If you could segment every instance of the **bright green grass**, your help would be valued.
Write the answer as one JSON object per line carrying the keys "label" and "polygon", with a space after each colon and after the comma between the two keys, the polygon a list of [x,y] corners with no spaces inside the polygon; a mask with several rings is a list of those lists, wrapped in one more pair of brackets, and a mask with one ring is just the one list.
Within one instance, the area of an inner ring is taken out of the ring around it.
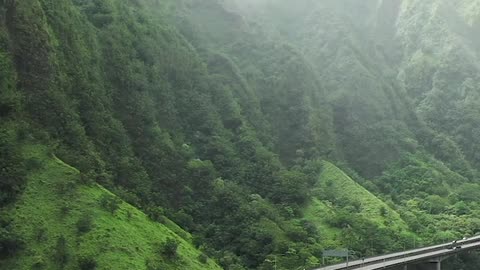
{"label": "bright green grass", "polygon": [[[147,269],[147,261],[157,269],[222,269],[211,260],[203,265],[198,259],[200,252],[194,248],[192,244],[181,238],[176,232],[189,239],[190,235],[169,220],[165,222],[168,226],[150,221],[145,214],[125,202],[121,202],[120,207],[113,214],[105,210],[100,206],[99,199],[106,194],[112,194],[107,190],[96,184],[90,186],[78,184],[80,176],[79,171],[54,157],[47,156],[47,148],[36,145],[31,145],[24,148],[24,153],[27,158],[41,161],[41,168],[33,171],[28,177],[28,183],[25,191],[12,210],[14,228],[15,232],[22,236],[26,244],[24,249],[4,265],[0,265],[0,269],[60,269],[55,261],[55,246],[59,237],[64,236],[67,242],[68,262],[64,269],[78,269],[78,261],[84,258],[94,258],[97,263],[97,269]],[[175,260],[169,259],[162,255],[158,247],[169,238],[174,238],[179,244],[177,251],[178,256]],[[88,233],[80,234],[77,230],[76,222],[85,214],[93,216],[93,227]],[[175,232],[168,228],[174,228]]]}
{"label": "bright green grass", "polygon": [[326,222],[327,219],[335,214],[334,210],[322,201],[316,198],[312,198],[311,202],[307,206],[304,211],[304,218],[309,221],[316,225],[318,231],[321,232],[320,234],[322,245],[326,247],[336,247],[340,245],[336,240],[341,233],[341,229],[329,226]]}
{"label": "bright green grass", "polygon": [[[304,210],[304,214],[306,219],[314,223],[322,234],[325,246],[336,246],[336,237],[341,233],[341,229],[329,227],[327,220],[335,215],[335,209],[330,201],[322,200],[320,194],[328,192],[338,201],[344,202],[345,205],[359,205],[358,214],[382,227],[388,226],[400,231],[408,231],[407,226],[398,213],[374,195],[353,180],[341,170],[334,165],[328,162],[324,162],[323,169],[318,181],[313,190],[313,197]],[[382,208],[386,210],[384,217],[380,213]]]}

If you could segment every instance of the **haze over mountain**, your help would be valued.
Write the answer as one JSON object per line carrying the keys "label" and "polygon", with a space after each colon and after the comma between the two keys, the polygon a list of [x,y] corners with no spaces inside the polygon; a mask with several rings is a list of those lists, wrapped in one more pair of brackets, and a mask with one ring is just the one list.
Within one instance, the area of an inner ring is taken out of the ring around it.
{"label": "haze over mountain", "polygon": [[[458,239],[476,234],[480,229],[480,81],[480,0],[296,0],[2,0],[0,4],[0,269],[273,269],[273,260],[279,269],[313,268],[320,265],[323,250],[349,248],[358,258]],[[478,269],[479,257],[471,253],[447,260],[445,269]]]}

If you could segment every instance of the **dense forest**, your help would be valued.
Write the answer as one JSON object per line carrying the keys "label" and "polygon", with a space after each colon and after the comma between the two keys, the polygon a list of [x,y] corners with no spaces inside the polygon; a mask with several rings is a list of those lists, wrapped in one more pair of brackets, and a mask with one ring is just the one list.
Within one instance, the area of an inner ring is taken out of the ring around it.
{"label": "dense forest", "polygon": [[[355,258],[360,258],[468,237],[480,233],[480,0],[294,0],[0,0],[0,269],[223,269],[230,270],[311,269],[322,265],[322,251],[329,249],[350,249]],[[480,256],[467,253],[445,261],[446,269],[478,270]]]}

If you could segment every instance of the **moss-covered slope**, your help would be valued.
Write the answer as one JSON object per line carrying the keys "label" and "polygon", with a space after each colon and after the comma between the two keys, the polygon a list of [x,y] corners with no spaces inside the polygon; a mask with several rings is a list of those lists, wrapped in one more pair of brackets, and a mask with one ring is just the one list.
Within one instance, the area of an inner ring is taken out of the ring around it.
{"label": "moss-covered slope", "polygon": [[[315,186],[313,191],[313,195],[311,200],[304,209],[305,218],[314,224],[319,231],[323,232],[323,242],[326,247],[332,247],[343,246],[346,248],[353,248],[356,250],[363,250],[367,253],[376,251],[371,247],[356,247],[356,241],[361,239],[364,240],[370,237],[373,241],[382,238],[386,241],[391,241],[391,236],[395,234],[398,241],[391,244],[401,246],[403,240],[407,241],[410,236],[408,227],[397,212],[373,194],[357,183],[344,172],[333,164],[325,161],[323,164],[323,169]],[[368,231],[373,232],[375,235],[368,236]]]}
{"label": "moss-covered slope", "polygon": [[[28,183],[16,206],[8,211],[12,219],[13,232],[21,236],[24,243],[23,249],[15,256],[3,262],[0,268],[5,269],[54,269],[60,265],[67,269],[76,269],[96,264],[98,269],[222,269],[209,259],[202,264],[201,253],[189,241],[189,234],[178,228],[165,218],[165,225],[153,222],[143,213],[134,207],[124,202],[98,184],[83,184],[79,171],[46,152],[47,148],[37,145],[24,146],[24,155],[35,168],[28,176]],[[178,245],[176,253],[165,250],[166,239],[173,239]]]}

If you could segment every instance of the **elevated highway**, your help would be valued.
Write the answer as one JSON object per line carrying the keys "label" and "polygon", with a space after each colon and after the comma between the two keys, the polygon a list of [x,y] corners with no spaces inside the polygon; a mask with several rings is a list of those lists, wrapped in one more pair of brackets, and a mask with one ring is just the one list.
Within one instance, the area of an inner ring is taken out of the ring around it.
{"label": "elevated highway", "polygon": [[313,270],[351,270],[349,269],[362,270],[389,269],[409,269],[408,266],[420,263],[425,263],[429,265],[428,269],[441,270],[441,261],[455,254],[472,250],[480,249],[480,236],[476,236],[471,238],[457,241],[457,248],[451,248],[451,243],[448,243],[415,249],[407,251],[367,258],[363,260],[357,260],[346,263],[343,263],[315,269]]}

